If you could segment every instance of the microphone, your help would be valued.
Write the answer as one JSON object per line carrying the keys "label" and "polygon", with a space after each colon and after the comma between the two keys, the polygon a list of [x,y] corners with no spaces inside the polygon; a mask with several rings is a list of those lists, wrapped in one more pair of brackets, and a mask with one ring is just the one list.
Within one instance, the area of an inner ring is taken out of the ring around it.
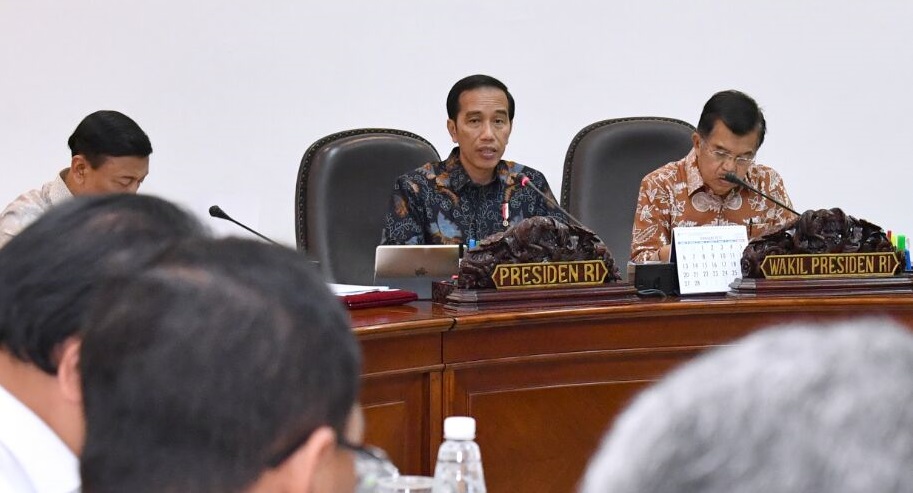
{"label": "microphone", "polygon": [[578,226],[588,230],[591,230],[575,217],[562,207],[552,198],[545,194],[536,186],[532,183],[528,176],[522,173],[516,175],[519,179],[522,187],[529,187],[545,200],[548,205],[555,209],[559,210],[578,225]]}
{"label": "microphone", "polygon": [[798,212],[787,206],[781,202],[762,192],[758,189],[739,178],[735,173],[727,172],[723,178],[726,181],[746,188],[758,194],[782,208],[787,210],[798,216],[802,216]]}
{"label": "microphone", "polygon": [[214,205],[209,208],[209,213],[212,217],[226,220],[232,222],[253,234],[266,241],[275,245],[281,245],[273,240],[265,236],[232,218],[217,205]]}

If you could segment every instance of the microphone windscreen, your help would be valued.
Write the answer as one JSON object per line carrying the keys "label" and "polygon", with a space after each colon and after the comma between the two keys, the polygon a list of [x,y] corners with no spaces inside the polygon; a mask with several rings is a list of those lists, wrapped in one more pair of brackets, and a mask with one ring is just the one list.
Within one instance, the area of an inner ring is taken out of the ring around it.
{"label": "microphone windscreen", "polygon": [[227,215],[218,205],[214,205],[209,208],[209,212],[210,216],[224,219],[228,219]]}
{"label": "microphone windscreen", "polygon": [[731,172],[727,172],[724,176],[723,179],[728,182],[735,184],[741,184],[742,180],[738,178],[735,174]]}
{"label": "microphone windscreen", "polygon": [[524,174],[518,174],[517,177],[519,178],[521,186],[525,187],[530,181],[530,179]]}

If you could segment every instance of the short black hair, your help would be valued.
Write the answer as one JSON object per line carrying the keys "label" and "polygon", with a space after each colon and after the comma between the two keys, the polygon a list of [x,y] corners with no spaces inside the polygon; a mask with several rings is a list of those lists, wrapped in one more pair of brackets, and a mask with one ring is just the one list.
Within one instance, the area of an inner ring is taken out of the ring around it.
{"label": "short black hair", "polygon": [[170,243],[183,238],[205,234],[203,226],[194,218],[173,204],[151,196],[111,195],[76,197],[52,209],[0,248],[0,344],[18,359],[34,364],[49,374],[56,374],[58,362],[54,359],[54,350],[69,337],[78,333],[82,326],[82,318],[92,290],[102,277],[111,271],[137,268]]}
{"label": "short black hair", "polygon": [[760,131],[757,145],[759,149],[764,140],[766,132],[766,122],[762,111],[755,100],[746,94],[736,90],[726,90],[714,94],[705,104],[700,118],[697,130],[700,135],[705,138],[709,136],[715,124],[718,120],[722,121],[731,132],[739,136],[744,136],[756,130]]}
{"label": "short black hair", "polygon": [[447,97],[446,106],[449,120],[456,120],[460,110],[459,99],[461,94],[465,92],[481,88],[493,88],[498,89],[504,92],[508,101],[508,114],[510,122],[514,119],[515,109],[515,104],[514,99],[504,83],[493,77],[486,75],[478,74],[465,77],[454,84]]}
{"label": "short black hair", "polygon": [[111,280],[101,287],[89,312],[80,355],[80,370],[87,428],[80,469],[86,493],[180,491],[209,492],[240,491],[251,485],[264,472],[279,465],[320,426],[330,426],[341,435],[357,397],[361,354],[343,307],[306,259],[291,249],[231,237],[217,240],[190,240],[174,246],[140,274]]}
{"label": "short black hair", "polygon": [[117,111],[109,110],[99,110],[85,117],[76,128],[67,141],[71,151],[71,156],[83,155],[94,170],[102,165],[107,157],[118,157],[125,156],[148,157],[152,152],[151,142],[146,134],[133,119]]}

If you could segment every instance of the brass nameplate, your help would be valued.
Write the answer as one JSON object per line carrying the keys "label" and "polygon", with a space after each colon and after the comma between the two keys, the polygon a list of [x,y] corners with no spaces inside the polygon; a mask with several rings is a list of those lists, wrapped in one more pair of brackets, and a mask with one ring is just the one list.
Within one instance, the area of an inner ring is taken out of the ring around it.
{"label": "brass nameplate", "polygon": [[801,279],[835,277],[886,277],[893,276],[900,265],[895,252],[874,252],[872,253],[812,254],[792,255],[770,255],[766,257],[761,265],[761,270],[765,277],[771,279]]}
{"label": "brass nameplate", "polygon": [[591,286],[603,284],[608,271],[603,261],[598,260],[575,261],[544,263],[510,264],[498,264],[492,273],[492,279],[498,289],[512,289]]}

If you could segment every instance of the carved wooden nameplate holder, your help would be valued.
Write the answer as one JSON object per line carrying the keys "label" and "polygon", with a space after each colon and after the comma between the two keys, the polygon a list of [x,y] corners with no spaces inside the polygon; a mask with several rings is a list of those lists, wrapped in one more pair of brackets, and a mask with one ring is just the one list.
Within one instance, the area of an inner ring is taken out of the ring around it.
{"label": "carved wooden nameplate holder", "polygon": [[617,282],[591,286],[575,287],[571,285],[557,288],[493,289],[488,288],[476,289],[467,289],[459,288],[451,282],[441,281],[432,285],[432,300],[437,303],[441,303],[446,311],[462,313],[471,313],[488,309],[509,310],[556,307],[589,306],[634,302],[638,300],[634,286],[628,283]]}
{"label": "carved wooden nameplate holder", "polygon": [[739,298],[811,296],[829,297],[869,295],[913,295],[913,277],[906,275],[896,275],[889,277],[874,277],[870,278],[838,277],[807,279],[782,279],[742,278],[735,281],[731,284],[727,296]]}
{"label": "carved wooden nameplate holder", "polygon": [[737,297],[839,296],[913,294],[913,278],[903,273],[901,258],[881,227],[846,214],[840,208],[807,210],[791,224],[776,232],[750,242],[743,252],[741,263],[743,277],[730,284],[729,296]]}
{"label": "carved wooden nameplate holder", "polygon": [[620,279],[614,260],[603,243],[594,232],[580,225],[568,225],[554,218],[541,216],[526,219],[505,231],[489,236],[476,247],[469,249],[462,261],[458,281],[434,283],[432,291],[432,301],[443,304],[446,311],[473,312],[486,309],[510,310],[517,309],[604,304],[612,302],[628,302],[636,300],[636,290],[631,284],[613,282]]}

